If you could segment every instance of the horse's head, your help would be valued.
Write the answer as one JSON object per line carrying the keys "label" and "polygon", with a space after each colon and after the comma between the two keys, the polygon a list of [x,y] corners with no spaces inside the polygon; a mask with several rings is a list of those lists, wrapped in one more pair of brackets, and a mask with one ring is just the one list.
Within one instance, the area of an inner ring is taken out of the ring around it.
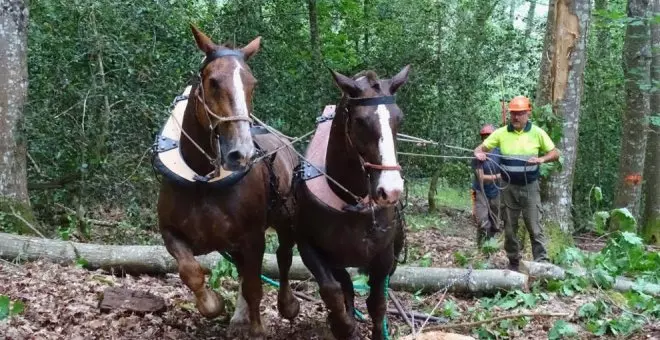
{"label": "horse's head", "polygon": [[354,148],[370,178],[369,189],[371,199],[379,205],[391,205],[397,202],[403,190],[403,181],[397,161],[395,149],[396,134],[403,119],[403,114],[394,100],[393,94],[407,81],[410,66],[406,65],[397,75],[390,79],[381,79],[372,71],[362,72],[350,78],[336,72],[331,71],[337,85],[341,90],[344,96],[343,101],[346,111],[346,134],[349,146]]}
{"label": "horse's head", "polygon": [[250,119],[249,114],[252,109],[252,98],[253,90],[257,82],[246,62],[251,57],[257,52],[260,46],[260,36],[242,48],[234,49],[224,45],[218,45],[195,27],[190,25],[198,47],[206,56],[200,71],[200,83],[198,88],[197,97],[196,117],[199,123],[217,138],[213,138],[212,144],[218,154],[218,160],[225,169],[235,171],[241,170],[246,168],[255,151],[250,131]]}

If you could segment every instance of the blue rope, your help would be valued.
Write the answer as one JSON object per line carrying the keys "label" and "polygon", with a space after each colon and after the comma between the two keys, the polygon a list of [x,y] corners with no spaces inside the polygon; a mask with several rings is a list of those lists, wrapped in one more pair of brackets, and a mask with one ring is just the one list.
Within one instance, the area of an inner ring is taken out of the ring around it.
{"label": "blue rope", "polygon": [[[262,281],[271,285],[277,288],[281,287],[280,286],[279,282],[276,281],[262,274],[263,275],[260,275]],[[354,308],[354,315],[361,321],[365,321],[366,319],[364,315],[356,308]],[[223,252],[224,253],[221,253],[226,260],[235,265],[235,264],[231,256],[227,253]],[[360,289],[367,289],[368,291],[368,287],[364,286],[365,285],[360,285]]]}
{"label": "blue rope", "polygon": [[[387,318],[387,313],[385,313],[383,321],[384,335],[385,340],[389,340],[389,334]],[[389,283],[390,277],[391,276],[387,275],[385,281],[385,287],[384,291],[386,303],[389,296],[388,295]]]}

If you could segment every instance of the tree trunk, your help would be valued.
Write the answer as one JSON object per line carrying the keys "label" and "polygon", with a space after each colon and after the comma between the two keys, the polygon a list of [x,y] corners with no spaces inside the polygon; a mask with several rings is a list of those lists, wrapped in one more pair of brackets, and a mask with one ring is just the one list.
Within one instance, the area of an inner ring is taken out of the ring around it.
{"label": "tree trunk", "polygon": [[543,194],[546,210],[544,214],[545,221],[552,221],[557,224],[564,233],[573,230],[573,225],[571,212],[573,179],[577,153],[579,117],[583,87],[583,75],[586,62],[586,44],[588,33],[591,5],[590,0],[558,0],[552,4],[548,13],[548,22],[543,59],[536,100],[536,107],[551,104],[554,114],[562,119],[562,136],[557,146],[563,158],[563,166],[561,171],[552,173],[549,178],[543,181]]}
{"label": "tree trunk", "polygon": [[314,62],[318,68],[318,66],[321,65],[321,56],[319,32],[318,23],[318,18],[316,6],[316,0],[308,0],[308,8],[310,31],[310,45]]}
{"label": "tree trunk", "polygon": [[515,12],[518,6],[519,5],[517,0],[510,0],[509,15],[510,20],[512,25],[514,24],[515,20]]}
{"label": "tree trunk", "polygon": [[26,161],[27,151],[26,141],[22,138],[21,134],[23,119],[23,109],[27,97],[28,83],[27,60],[27,30],[29,13],[27,0],[4,0],[0,8],[0,160],[0,211],[10,215],[20,215],[9,222],[20,232],[30,232],[23,220],[32,222],[34,218],[30,207],[27,186],[27,165]]}
{"label": "tree trunk", "polygon": [[649,43],[649,28],[644,19],[649,9],[649,0],[629,0],[627,7],[628,18],[634,21],[628,23],[626,29],[623,52],[626,99],[626,106],[622,119],[622,130],[618,180],[615,201],[616,208],[627,207],[635,217],[639,217],[639,211],[647,134],[644,132],[648,129],[649,103],[648,93],[641,88],[648,84],[650,58]]}
{"label": "tree trunk", "polygon": [[[101,269],[118,274],[160,274],[177,272],[177,266],[175,260],[163,246],[151,246],[133,245],[125,246],[90,244],[55,240],[0,233],[0,258],[12,261],[28,261],[45,260],[66,265],[80,260],[84,267],[91,270]],[[522,270],[530,275],[507,270],[491,269],[477,269],[398,266],[390,281],[390,287],[395,290],[414,292],[420,291],[433,293],[448,287],[448,291],[456,293],[492,293],[497,291],[526,290],[529,286],[529,276],[544,279],[564,280],[566,274],[563,269],[552,264],[522,261]],[[293,256],[289,273],[292,280],[308,280],[313,278],[299,256]],[[262,263],[262,273],[275,280],[279,275],[276,256],[272,254],[265,254]],[[223,257],[216,252],[196,257],[202,267],[209,270]],[[616,277],[613,289],[621,291],[629,291],[634,287],[634,281],[621,277]],[[660,285],[648,283],[641,288],[644,293],[657,296],[660,292]],[[356,268],[349,268],[349,272],[352,276],[357,274]],[[584,277],[593,278],[588,273],[584,272]]]}
{"label": "tree trunk", "polygon": [[533,29],[534,25],[535,11],[536,7],[536,3],[537,2],[533,1],[529,3],[529,8],[526,21],[526,28],[525,30],[524,41],[527,41]]}
{"label": "tree trunk", "polygon": [[[650,127],[646,149],[646,156],[644,174],[645,182],[645,206],[643,222],[643,235],[646,241],[652,244],[660,244],[660,89],[656,88],[650,98],[650,111],[652,114],[650,122]],[[651,29],[652,59],[651,68],[651,84],[660,84],[660,24],[652,22]],[[652,10],[654,14],[660,13],[660,0],[653,0]]]}

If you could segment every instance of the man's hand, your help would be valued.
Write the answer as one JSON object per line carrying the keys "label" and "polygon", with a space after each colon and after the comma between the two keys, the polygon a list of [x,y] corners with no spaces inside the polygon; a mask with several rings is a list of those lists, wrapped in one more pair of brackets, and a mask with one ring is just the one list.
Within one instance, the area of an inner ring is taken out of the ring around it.
{"label": "man's hand", "polygon": [[483,152],[475,152],[474,155],[479,161],[485,161],[487,158],[486,154]]}
{"label": "man's hand", "polygon": [[528,158],[527,163],[534,164],[541,164],[545,162],[545,160],[541,157],[533,157],[529,159]]}

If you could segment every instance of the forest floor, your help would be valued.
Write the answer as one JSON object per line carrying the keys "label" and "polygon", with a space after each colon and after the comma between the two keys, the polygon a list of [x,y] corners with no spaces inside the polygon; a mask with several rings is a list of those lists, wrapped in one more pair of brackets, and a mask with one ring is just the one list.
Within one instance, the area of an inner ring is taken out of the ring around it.
{"label": "forest floor", "polygon": [[[227,332],[230,314],[211,320],[202,317],[195,308],[192,294],[175,273],[159,276],[119,276],[99,271],[88,271],[73,265],[65,266],[39,261],[19,265],[0,261],[0,294],[23,302],[26,308],[23,312],[0,322],[0,339],[228,339]],[[423,202],[413,200],[409,206],[408,261],[405,266],[464,267],[466,257],[470,262],[481,261],[481,265],[490,268],[504,268],[508,262],[502,250],[482,259],[476,253],[475,232],[468,207],[444,207],[435,213],[428,213]],[[460,323],[475,320],[475,315],[480,314],[484,318],[525,312],[538,313],[545,312],[570,313],[563,319],[577,328],[577,338],[596,338],[575,322],[577,310],[584,304],[602,298],[597,292],[586,292],[568,297],[548,292],[532,295],[517,291],[510,296],[482,297],[454,296],[440,292],[429,295],[395,292],[405,309],[429,314],[439,299],[443,301],[433,314],[451,323]],[[327,312],[322,303],[301,300],[300,314],[292,323],[279,317],[277,310],[276,289],[265,284],[261,315],[268,332],[268,339],[332,339],[326,320]],[[559,317],[540,317],[536,318],[518,318],[485,324],[466,329],[457,328],[450,331],[480,338],[547,339]],[[119,287],[151,293],[164,299],[167,306],[165,312],[142,315],[119,311],[101,312],[98,307],[103,291],[109,287]],[[411,333],[410,328],[396,314],[388,314],[389,326],[392,340]],[[648,323],[628,338],[636,339],[660,339],[660,324]],[[294,289],[319,299],[316,283],[307,281],[293,283]],[[229,278],[221,279],[222,293],[231,300],[235,298],[236,282]],[[578,246],[597,251],[599,242],[590,237],[578,241]],[[356,301],[357,308],[367,316],[365,296],[358,294]],[[368,340],[370,324],[368,320],[359,324],[361,334]],[[534,299],[533,303],[521,303],[528,298]]]}

